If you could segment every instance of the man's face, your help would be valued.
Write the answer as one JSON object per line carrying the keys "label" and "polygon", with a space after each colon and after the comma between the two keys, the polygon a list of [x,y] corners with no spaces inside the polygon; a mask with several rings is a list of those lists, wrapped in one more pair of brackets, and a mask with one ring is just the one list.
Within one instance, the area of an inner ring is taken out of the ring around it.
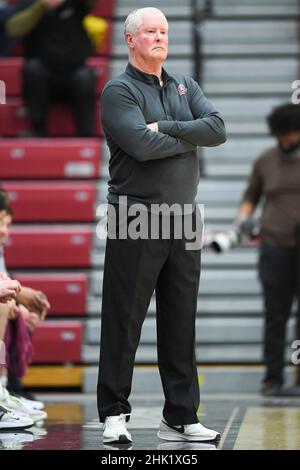
{"label": "man's face", "polygon": [[10,226],[12,222],[12,217],[5,211],[0,211],[0,246],[1,246],[5,243],[9,236],[10,232]]}
{"label": "man's face", "polygon": [[283,151],[288,151],[288,150],[293,148],[298,145],[300,145],[300,131],[295,131],[285,134],[280,134],[276,136],[278,143],[280,147]]}
{"label": "man's face", "polygon": [[140,58],[145,62],[157,62],[162,63],[167,58],[168,48],[168,24],[166,19],[162,14],[156,13],[142,15],[141,22],[135,34],[127,33],[127,41],[134,57]]}

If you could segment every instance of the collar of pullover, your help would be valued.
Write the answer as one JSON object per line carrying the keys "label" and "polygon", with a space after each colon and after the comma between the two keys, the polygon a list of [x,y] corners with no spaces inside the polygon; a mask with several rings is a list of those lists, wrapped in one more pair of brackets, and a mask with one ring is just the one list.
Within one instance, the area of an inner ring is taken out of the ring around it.
{"label": "collar of pullover", "polygon": [[[139,80],[147,83],[153,85],[158,85],[160,86],[158,77],[155,75],[149,74],[140,70],[135,67],[129,62],[126,69],[126,73],[135,78]],[[169,82],[174,81],[162,67],[162,76],[164,84],[165,85]]]}

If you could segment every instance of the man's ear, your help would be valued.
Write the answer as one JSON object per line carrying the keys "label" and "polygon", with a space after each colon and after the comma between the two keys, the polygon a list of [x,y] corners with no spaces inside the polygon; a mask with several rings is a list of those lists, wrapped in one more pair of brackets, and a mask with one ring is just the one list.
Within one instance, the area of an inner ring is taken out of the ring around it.
{"label": "man's ear", "polygon": [[126,33],[126,42],[129,48],[132,49],[134,48],[134,37],[132,33]]}

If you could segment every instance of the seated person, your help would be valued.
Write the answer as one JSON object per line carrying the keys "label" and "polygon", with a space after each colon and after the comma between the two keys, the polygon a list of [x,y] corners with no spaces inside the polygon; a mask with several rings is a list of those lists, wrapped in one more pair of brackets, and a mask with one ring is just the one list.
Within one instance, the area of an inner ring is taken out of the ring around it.
{"label": "seated person", "polygon": [[83,24],[83,20],[96,0],[20,0],[18,4],[19,10],[9,18],[6,24],[6,31],[13,38],[23,38],[25,61],[23,71],[23,94],[35,136],[47,136],[47,115],[50,104],[55,100],[63,101],[68,100],[73,105],[76,127],[76,137],[89,137],[94,135],[96,95],[96,77],[93,69],[85,66],[85,62],[92,50],[91,43]]}
{"label": "seated person", "polygon": [[[49,309],[50,305],[44,293],[21,285],[16,281],[18,285],[14,299],[9,301],[2,309],[6,316],[6,320],[14,320],[14,323],[6,323],[2,328],[2,335],[7,345],[8,365],[8,375],[9,379],[8,388],[11,391],[15,391],[22,392],[22,387],[20,379],[24,376],[27,366],[31,360],[32,347],[31,344],[31,337],[35,328],[40,321],[44,320]],[[9,231],[12,220],[13,213],[9,206],[5,193],[0,190],[0,265],[3,276],[7,275],[6,270],[3,253],[3,248],[6,241],[9,236]]]}
{"label": "seated person", "polygon": [[11,49],[13,42],[13,38],[9,37],[6,33],[5,28],[6,21],[10,18],[11,15],[18,11],[18,5],[12,5],[6,0],[0,0],[0,57],[6,57],[10,55]]}

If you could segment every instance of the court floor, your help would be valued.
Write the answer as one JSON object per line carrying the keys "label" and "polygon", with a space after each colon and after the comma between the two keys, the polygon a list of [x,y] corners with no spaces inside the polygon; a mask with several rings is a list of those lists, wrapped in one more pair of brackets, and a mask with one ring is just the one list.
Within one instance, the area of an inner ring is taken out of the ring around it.
{"label": "court floor", "polygon": [[[238,450],[244,449],[253,450],[300,450],[300,398],[264,398],[254,394],[246,394],[232,395],[216,394],[202,395],[202,403],[199,409],[199,420],[206,426],[218,430],[222,435],[219,443],[194,443],[164,442],[157,437],[157,432],[162,410],[163,400],[160,395],[139,395],[132,396],[131,402],[133,410],[131,420],[128,426],[133,438],[132,446],[119,447],[120,449],[147,450]],[[95,395],[79,394],[67,394],[45,395],[41,394],[37,397],[46,401],[46,408],[49,418],[38,426],[22,432],[0,432],[0,449],[51,450],[101,450],[118,449],[118,446],[103,446],[101,427],[97,420],[96,405],[96,399]]]}

